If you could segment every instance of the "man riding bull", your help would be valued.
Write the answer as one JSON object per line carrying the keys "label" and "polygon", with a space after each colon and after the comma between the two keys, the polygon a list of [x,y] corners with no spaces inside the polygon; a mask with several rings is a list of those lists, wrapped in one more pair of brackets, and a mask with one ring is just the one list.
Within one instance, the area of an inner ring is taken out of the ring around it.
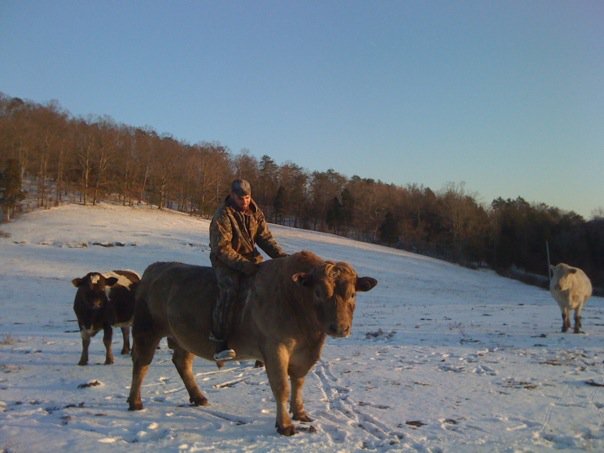
{"label": "man riding bull", "polygon": [[263,258],[256,248],[256,244],[272,258],[287,256],[270,232],[263,213],[251,197],[251,184],[242,178],[232,181],[230,193],[214,215],[210,225],[210,259],[216,275],[219,291],[219,295],[213,311],[211,340],[216,342],[215,361],[233,360],[236,356],[236,352],[228,347],[228,338],[233,316],[233,310],[238,297],[242,276],[250,276],[255,274]]}

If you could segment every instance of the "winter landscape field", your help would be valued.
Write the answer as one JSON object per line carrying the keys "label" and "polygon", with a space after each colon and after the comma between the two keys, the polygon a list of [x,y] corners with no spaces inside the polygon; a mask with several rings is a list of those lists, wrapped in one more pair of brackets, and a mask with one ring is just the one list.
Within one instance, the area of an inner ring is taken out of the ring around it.
{"label": "winter landscape field", "polygon": [[[490,270],[473,270],[398,250],[357,242],[330,235],[274,226],[272,232],[289,253],[308,248],[324,258],[348,261],[362,275],[374,276],[380,283],[371,292],[359,294],[351,337],[327,340],[321,359],[308,375],[304,392],[306,407],[314,422],[290,438],[275,432],[275,405],[264,369],[254,368],[254,362],[234,362],[218,370],[214,363],[198,359],[194,366],[197,380],[211,403],[206,407],[192,407],[163,339],[143,387],[144,411],[129,412],[126,400],[131,380],[131,357],[116,355],[115,365],[105,365],[101,333],[91,340],[89,366],[77,366],[82,345],[72,306],[75,292],[70,280],[94,270],[131,269],[141,273],[154,261],[178,261],[209,266],[208,221],[175,212],[103,204],[96,207],[73,205],[29,213],[12,223],[0,225],[0,452],[163,451],[357,452],[362,451],[479,452],[604,451],[604,299],[592,297],[584,311],[584,334],[560,333],[561,320],[558,307],[547,291],[498,276]],[[114,332],[114,351],[119,352],[122,336]]]}

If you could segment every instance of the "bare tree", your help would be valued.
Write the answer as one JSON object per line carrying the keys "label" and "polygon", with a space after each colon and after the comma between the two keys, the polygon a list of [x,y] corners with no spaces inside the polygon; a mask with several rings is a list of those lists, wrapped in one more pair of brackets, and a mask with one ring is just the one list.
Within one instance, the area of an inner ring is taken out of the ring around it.
{"label": "bare tree", "polygon": [[85,206],[88,202],[88,198],[91,181],[91,177],[93,166],[94,144],[94,137],[90,127],[85,121],[81,120],[78,124],[76,141],[77,151],[77,166],[80,177],[80,181],[79,185],[81,200]]}
{"label": "bare tree", "polygon": [[259,165],[258,160],[253,156],[252,156],[248,150],[244,149],[237,155],[233,158],[234,178],[242,178],[248,180],[251,184],[255,193],[257,187],[260,182]]}

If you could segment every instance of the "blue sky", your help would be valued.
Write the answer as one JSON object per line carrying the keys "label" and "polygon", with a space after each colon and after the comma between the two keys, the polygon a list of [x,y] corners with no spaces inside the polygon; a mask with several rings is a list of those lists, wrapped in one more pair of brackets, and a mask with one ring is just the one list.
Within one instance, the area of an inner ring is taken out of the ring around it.
{"label": "blue sky", "polygon": [[38,103],[55,100],[74,116],[106,115],[121,123],[152,128],[188,143],[219,142],[236,154],[245,149],[258,158],[266,153],[278,163],[293,162],[310,171],[333,169],[349,177],[356,175],[399,185],[420,184],[438,191],[450,183],[463,184],[466,191],[487,205],[497,196],[541,202],[590,217],[593,210],[604,206],[604,1],[253,1],[32,1],[0,0],[0,91]]}

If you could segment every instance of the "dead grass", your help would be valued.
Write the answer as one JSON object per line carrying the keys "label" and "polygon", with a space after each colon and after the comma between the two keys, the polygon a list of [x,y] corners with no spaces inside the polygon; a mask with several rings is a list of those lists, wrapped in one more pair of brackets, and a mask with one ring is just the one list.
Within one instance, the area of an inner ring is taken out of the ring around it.
{"label": "dead grass", "polygon": [[0,345],[6,346],[15,345],[17,342],[16,338],[9,334],[6,334],[0,341]]}

